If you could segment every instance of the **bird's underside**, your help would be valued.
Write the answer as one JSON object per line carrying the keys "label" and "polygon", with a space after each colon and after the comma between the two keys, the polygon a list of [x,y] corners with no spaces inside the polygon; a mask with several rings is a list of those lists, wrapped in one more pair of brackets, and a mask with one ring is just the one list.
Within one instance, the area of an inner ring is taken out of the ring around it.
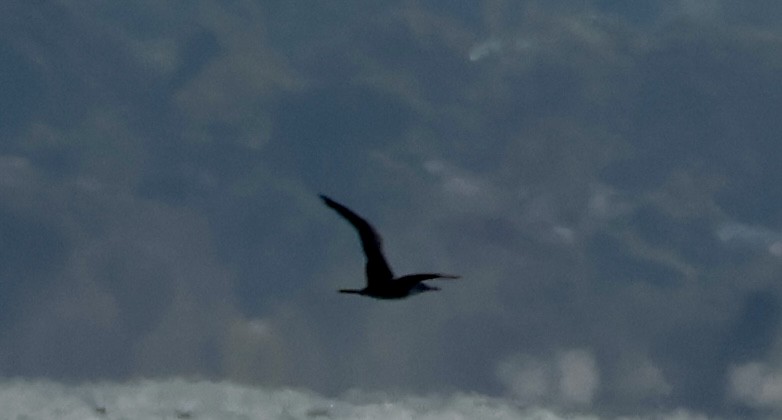
{"label": "bird's underside", "polygon": [[413,274],[395,278],[391,269],[382,252],[382,242],[380,236],[367,221],[349,209],[326,196],[320,195],[326,205],[334,210],[349,222],[358,232],[364,253],[366,257],[366,287],[362,289],[341,289],[341,293],[357,294],[382,299],[399,299],[423,292],[440,290],[439,288],[430,286],[423,282],[424,280],[437,279],[455,279],[459,276],[436,273],[429,273]]}

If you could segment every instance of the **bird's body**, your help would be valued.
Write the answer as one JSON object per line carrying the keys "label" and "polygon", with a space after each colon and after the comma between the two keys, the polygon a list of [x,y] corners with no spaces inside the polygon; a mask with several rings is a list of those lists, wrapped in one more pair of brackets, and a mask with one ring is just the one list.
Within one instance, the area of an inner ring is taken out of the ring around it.
{"label": "bird's body", "polygon": [[358,232],[366,258],[366,287],[362,289],[343,289],[338,291],[342,293],[356,294],[381,299],[399,299],[423,292],[440,290],[439,288],[430,286],[422,281],[441,278],[454,279],[459,277],[457,276],[435,273],[413,274],[395,278],[382,252],[382,244],[380,236],[368,222],[346,207],[321,194],[322,199],[326,205],[334,210],[349,222]]}

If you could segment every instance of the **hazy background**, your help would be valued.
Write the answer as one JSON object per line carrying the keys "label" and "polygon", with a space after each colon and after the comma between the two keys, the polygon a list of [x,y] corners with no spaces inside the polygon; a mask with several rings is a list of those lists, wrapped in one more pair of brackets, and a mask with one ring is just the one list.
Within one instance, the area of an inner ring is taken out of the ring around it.
{"label": "hazy background", "polygon": [[[206,379],[279,389],[293,387],[333,398],[355,391],[388,397],[470,394],[501,398],[519,407],[540,406],[606,416],[682,411],[717,418],[773,418],[782,413],[782,169],[782,3],[771,1],[345,1],[339,2],[215,0],[106,2],[5,0],[0,3],[0,377],[72,384],[172,378]],[[384,236],[387,255],[396,272],[438,271],[463,275],[458,282],[439,283],[443,290],[394,303],[334,293],[363,284],[363,259],[355,231],[316,198],[326,193],[370,219]]]}

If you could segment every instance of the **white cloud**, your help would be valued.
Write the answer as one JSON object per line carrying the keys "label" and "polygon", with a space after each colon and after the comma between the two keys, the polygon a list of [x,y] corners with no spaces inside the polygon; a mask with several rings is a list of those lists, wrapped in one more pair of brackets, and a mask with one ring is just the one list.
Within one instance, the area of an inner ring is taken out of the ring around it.
{"label": "white cloud", "polygon": [[565,226],[553,226],[552,229],[552,235],[555,240],[562,243],[569,244],[573,244],[576,239],[576,232],[572,228]]}
{"label": "white cloud", "polygon": [[0,187],[24,187],[30,180],[34,179],[36,175],[28,159],[22,157],[11,155],[0,155]]}
{"label": "white cloud", "polygon": [[[710,418],[705,415],[684,409],[677,409],[669,413],[657,415],[626,417],[620,417],[615,420],[640,420],[645,419],[668,420],[709,420]],[[710,419],[717,420],[717,418],[712,418]]]}
{"label": "white cloud", "polygon": [[523,403],[530,403],[544,400],[551,392],[552,384],[553,380],[552,376],[551,368],[548,364],[536,359],[522,355],[515,355],[500,362],[497,367],[497,374],[498,378],[508,389],[512,395]]}
{"label": "white cloud", "polygon": [[592,190],[587,205],[588,217],[597,220],[609,220],[621,215],[625,214],[631,210],[629,204],[620,199],[619,195],[611,188],[605,185],[599,184],[594,184],[591,189]]}
{"label": "white cloud", "polygon": [[490,39],[477,44],[470,49],[468,56],[470,61],[478,61],[488,56],[501,52],[503,48],[503,45],[501,41],[496,39]]}
{"label": "white cloud", "polygon": [[529,55],[535,52],[540,43],[529,37],[518,37],[514,39],[504,41],[497,38],[491,38],[476,44],[469,50],[468,57],[471,62],[476,62],[492,56],[501,56],[509,53],[518,54],[526,54],[529,59]]}
{"label": "white cloud", "polygon": [[513,397],[524,403],[539,403],[554,401],[567,405],[590,405],[600,385],[600,373],[594,358],[588,350],[574,349],[559,353],[552,360],[543,360],[523,355],[515,355],[501,362],[497,368],[498,379],[507,387]]}
{"label": "white cloud", "polygon": [[257,319],[249,320],[236,319],[230,325],[227,336],[226,349],[224,353],[223,366],[228,376],[235,380],[250,382],[262,375],[267,383],[279,383],[285,375],[286,353],[284,346],[284,342],[270,321]]}
{"label": "white cloud", "polygon": [[722,5],[720,1],[710,0],[679,0],[678,3],[672,2],[666,6],[669,8],[668,12],[673,17],[682,16],[694,19],[705,20],[713,20],[719,18],[722,13]]}
{"label": "white cloud", "polygon": [[661,369],[656,366],[649,358],[633,354],[626,360],[622,361],[618,382],[619,392],[633,399],[638,399],[651,398],[668,395],[672,392],[672,387],[666,379]]}
{"label": "white cloud", "polygon": [[[600,416],[588,413],[567,414],[560,410],[538,407],[522,407],[511,401],[472,394],[456,394],[445,396],[391,398],[385,395],[357,392],[338,398],[328,398],[305,391],[286,388],[270,389],[245,386],[227,382],[189,381],[178,379],[155,381],[148,380],[129,383],[97,383],[77,385],[68,385],[47,381],[7,381],[0,384],[0,401],[4,418],[63,419],[150,419],[173,418],[208,419],[406,419],[449,420],[453,419],[538,420],[600,420]],[[687,420],[708,419],[704,416],[680,410],[667,413],[659,413],[631,419]]]}
{"label": "white cloud", "polygon": [[778,410],[782,410],[782,372],[774,369],[762,363],[755,362],[733,367],[729,374],[729,393],[735,399],[750,406],[758,408],[773,408]]}
{"label": "white cloud", "polygon": [[569,402],[581,404],[590,404],[599,386],[600,381],[598,368],[594,359],[590,352],[583,350],[571,350],[564,353],[559,356],[558,365],[560,377],[559,389],[563,399]]}
{"label": "white cloud", "polygon": [[453,207],[463,211],[481,213],[496,213],[510,206],[506,199],[508,194],[495,186],[487,179],[439,159],[431,159],[423,163],[424,169],[439,181],[440,188],[444,196]]}
{"label": "white cloud", "polygon": [[782,233],[763,226],[756,226],[732,222],[721,225],[716,232],[717,237],[723,242],[730,245],[746,246],[763,248],[771,254],[777,257],[782,257]]}
{"label": "white cloud", "polygon": [[470,197],[480,193],[485,187],[484,183],[475,177],[465,173],[440,160],[429,160],[424,163],[425,169],[432,174],[440,178],[443,184],[443,189],[448,193]]}

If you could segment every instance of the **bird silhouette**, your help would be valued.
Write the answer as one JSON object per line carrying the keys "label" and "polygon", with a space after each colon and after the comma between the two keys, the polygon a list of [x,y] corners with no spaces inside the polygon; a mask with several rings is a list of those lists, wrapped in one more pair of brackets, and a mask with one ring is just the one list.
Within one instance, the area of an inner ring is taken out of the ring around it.
{"label": "bird silhouette", "polygon": [[367,221],[346,207],[324,195],[319,195],[325,204],[347,220],[358,232],[366,259],[366,287],[362,289],[340,289],[340,293],[356,294],[379,299],[400,299],[424,292],[441,290],[439,288],[427,285],[423,280],[438,279],[455,279],[460,277],[458,276],[436,273],[425,273],[406,275],[398,278],[394,277],[393,273],[382,252],[381,246],[382,244],[381,237]]}

